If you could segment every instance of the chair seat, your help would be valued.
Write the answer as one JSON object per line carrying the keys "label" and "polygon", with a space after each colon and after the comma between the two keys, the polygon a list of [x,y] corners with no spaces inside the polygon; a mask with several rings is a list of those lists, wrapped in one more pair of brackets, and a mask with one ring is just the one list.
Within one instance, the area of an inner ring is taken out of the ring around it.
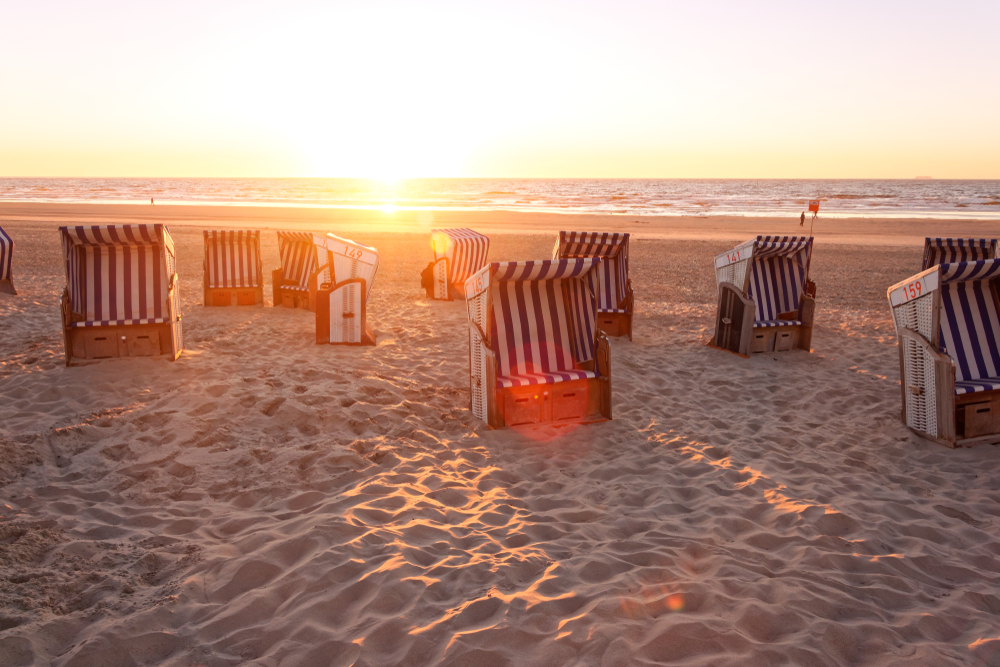
{"label": "chair seat", "polygon": [[247,285],[243,286],[237,286],[221,284],[211,284],[211,282],[208,286],[209,289],[230,289],[234,290],[243,289],[256,289],[262,287],[262,285],[256,284]]}
{"label": "chair seat", "polygon": [[139,325],[148,324],[161,324],[170,323],[169,318],[144,318],[140,319],[129,319],[98,321],[89,321],[73,322],[68,325],[72,328],[85,327],[112,326]]}
{"label": "chair seat", "polygon": [[959,381],[955,381],[955,394],[958,395],[973,393],[990,391],[1000,389],[1000,377],[990,377],[975,380]]}
{"label": "chair seat", "polygon": [[754,328],[778,327],[781,326],[799,326],[803,324],[803,322],[798,320],[766,320],[762,321],[754,321]]}
{"label": "chair seat", "polygon": [[616,313],[627,314],[629,311],[626,309],[599,308],[598,311],[600,313]]}
{"label": "chair seat", "polygon": [[305,292],[309,290],[309,287],[287,285],[280,286],[280,290],[295,291],[301,291]]}
{"label": "chair seat", "polygon": [[497,388],[503,388],[547,384],[553,384],[564,381],[594,378],[598,377],[597,372],[582,370],[568,370],[552,372],[517,375],[498,377],[496,384]]}

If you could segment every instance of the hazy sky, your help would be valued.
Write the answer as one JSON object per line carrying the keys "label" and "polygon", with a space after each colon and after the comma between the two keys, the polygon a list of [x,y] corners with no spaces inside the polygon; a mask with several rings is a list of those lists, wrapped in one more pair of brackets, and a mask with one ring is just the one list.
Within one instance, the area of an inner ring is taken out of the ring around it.
{"label": "hazy sky", "polygon": [[0,176],[297,176],[736,177],[1000,178],[1000,2],[536,2],[208,2],[57,2],[0,0]]}

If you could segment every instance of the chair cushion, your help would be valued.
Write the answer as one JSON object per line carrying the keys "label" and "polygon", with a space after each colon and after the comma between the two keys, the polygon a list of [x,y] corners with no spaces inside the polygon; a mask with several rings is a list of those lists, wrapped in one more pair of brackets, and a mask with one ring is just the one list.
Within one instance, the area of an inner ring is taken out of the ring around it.
{"label": "chair cushion", "polygon": [[1000,389],[1000,378],[995,377],[976,380],[956,381],[955,386],[955,391],[956,395],[990,391]]}
{"label": "chair cushion", "polygon": [[169,318],[158,318],[126,319],[116,320],[94,321],[84,321],[69,323],[70,328],[86,327],[109,326],[141,325],[146,324],[159,324],[170,323]]}
{"label": "chair cushion", "polygon": [[625,309],[600,308],[598,310],[599,313],[616,313],[627,314],[629,310]]}
{"label": "chair cushion", "polygon": [[761,321],[754,321],[754,327],[757,328],[771,327],[786,326],[799,326],[803,324],[803,322],[798,320],[765,320]]}
{"label": "chair cushion", "polygon": [[279,289],[286,291],[296,291],[307,292],[309,291],[308,287],[304,287],[295,285],[282,285]]}
{"label": "chair cushion", "polygon": [[594,378],[598,377],[596,372],[581,370],[567,370],[565,371],[528,374],[498,377],[496,384],[497,388],[505,388],[519,386],[525,386],[547,384],[553,384],[564,381]]}

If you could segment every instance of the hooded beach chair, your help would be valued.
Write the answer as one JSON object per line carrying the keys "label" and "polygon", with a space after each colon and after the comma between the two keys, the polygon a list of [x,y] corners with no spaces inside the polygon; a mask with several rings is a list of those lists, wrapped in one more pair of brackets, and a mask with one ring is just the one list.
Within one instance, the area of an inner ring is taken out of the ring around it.
{"label": "hooded beach chair", "polygon": [[421,274],[421,285],[425,288],[428,298],[452,301],[454,297],[465,298],[464,285],[466,280],[486,264],[490,241],[488,237],[472,230],[463,228],[432,230],[431,237],[434,259]]}
{"label": "hooded beach chair", "polygon": [[324,236],[313,235],[314,248],[320,265],[313,278],[316,285],[316,343],[321,344],[339,344],[376,345],[375,334],[367,322],[367,303],[378,267],[379,257],[378,250],[329,233]]}
{"label": "hooded beach chair", "polygon": [[965,262],[999,258],[997,239],[934,238],[925,238],[922,271],[939,264]]}
{"label": "hooded beach chair", "polygon": [[611,419],[610,347],[606,335],[596,327],[599,258],[491,263],[469,278],[465,285],[470,324],[470,398],[472,413],[492,428],[543,423],[578,423]]}
{"label": "hooded beach chair", "polygon": [[263,284],[260,251],[260,230],[205,230],[204,235],[205,254],[204,267],[204,306],[263,305]]}
{"label": "hooded beach chair", "polygon": [[1000,314],[998,310],[998,283],[1000,279],[1000,258],[977,261],[939,264],[889,288],[887,293],[895,323],[899,345],[903,421],[910,429],[927,438],[952,447],[988,442],[1000,442]]}
{"label": "hooded beach chair", "polygon": [[13,239],[0,227],[0,293],[4,293],[16,295],[16,291],[13,285],[12,278],[12,261]]}
{"label": "hooded beach chair", "polygon": [[632,323],[634,303],[634,296],[629,275],[629,233],[574,232],[561,231],[553,255],[554,260],[584,257],[599,257],[603,260],[598,267],[599,285],[597,326],[609,336],[627,336],[632,340]]}
{"label": "hooded beach chair", "polygon": [[124,225],[60,227],[67,282],[61,303],[67,366],[74,360],[165,355],[175,360],[183,348],[180,307],[173,241],[163,224],[131,224]]}
{"label": "hooded beach chair", "polygon": [[274,306],[315,310],[314,293],[310,299],[310,279],[317,269],[317,250],[313,240],[314,234],[307,232],[279,232],[277,234],[281,267],[272,271],[273,297]]}
{"label": "hooded beach chair", "polygon": [[712,345],[742,355],[798,349],[810,350],[815,304],[815,285],[808,277],[813,241],[812,237],[759,236],[715,257],[715,267],[719,296],[716,325]]}

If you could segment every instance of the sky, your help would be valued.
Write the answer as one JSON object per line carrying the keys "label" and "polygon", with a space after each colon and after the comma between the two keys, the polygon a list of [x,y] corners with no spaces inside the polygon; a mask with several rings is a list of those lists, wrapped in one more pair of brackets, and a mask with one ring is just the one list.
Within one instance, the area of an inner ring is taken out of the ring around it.
{"label": "sky", "polygon": [[999,2],[672,2],[612,1],[398,2],[109,1],[63,2],[0,0],[0,176],[328,177],[755,178],[1000,178]]}

